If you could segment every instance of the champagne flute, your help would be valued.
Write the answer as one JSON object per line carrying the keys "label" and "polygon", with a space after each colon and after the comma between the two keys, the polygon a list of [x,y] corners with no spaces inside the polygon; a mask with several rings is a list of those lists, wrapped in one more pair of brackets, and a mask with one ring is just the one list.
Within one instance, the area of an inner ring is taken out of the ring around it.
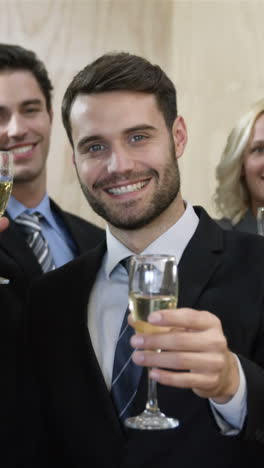
{"label": "champagne flute", "polygon": [[259,207],[257,210],[257,233],[260,235],[264,236],[264,207]]}
{"label": "champagne flute", "polygon": [[[135,323],[136,331],[150,334],[167,332],[171,329],[167,327],[159,327],[148,323],[147,320],[150,313],[157,310],[166,309],[175,309],[177,305],[178,291],[176,258],[174,256],[166,255],[156,255],[135,255],[131,257],[129,277],[129,308]],[[135,429],[157,430],[174,428],[179,425],[179,420],[168,417],[160,411],[158,404],[157,393],[157,383],[148,376],[148,396],[145,410],[138,416],[125,419],[125,426]],[[156,351],[161,353],[161,350]]]}
{"label": "champagne flute", "polygon": [[13,153],[6,151],[0,151],[0,217],[2,216],[5,210],[12,190],[13,178]]}

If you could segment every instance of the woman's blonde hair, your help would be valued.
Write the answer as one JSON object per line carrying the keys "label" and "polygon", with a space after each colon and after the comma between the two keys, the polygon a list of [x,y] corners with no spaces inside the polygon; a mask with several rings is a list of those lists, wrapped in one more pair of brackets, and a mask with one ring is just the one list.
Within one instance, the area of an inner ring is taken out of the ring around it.
{"label": "woman's blonde hair", "polygon": [[237,224],[241,219],[249,207],[250,199],[250,195],[243,176],[242,171],[245,150],[248,144],[252,133],[253,127],[257,119],[264,111],[264,99],[254,103],[249,111],[242,117],[239,120],[229,135],[219,163],[216,169],[216,177],[218,184],[214,197],[214,201],[217,209],[223,216],[231,220],[233,225]]}

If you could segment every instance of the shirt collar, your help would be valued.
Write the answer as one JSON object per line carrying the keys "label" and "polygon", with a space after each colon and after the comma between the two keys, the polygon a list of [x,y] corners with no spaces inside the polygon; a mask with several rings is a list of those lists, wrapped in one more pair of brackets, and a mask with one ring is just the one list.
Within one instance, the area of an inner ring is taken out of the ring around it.
{"label": "shirt collar", "polygon": [[[185,249],[196,229],[199,223],[199,219],[190,203],[187,202],[185,211],[178,221],[157,239],[146,248],[141,254],[165,254],[174,255],[178,264]],[[111,233],[107,225],[106,232],[107,251],[105,259],[105,270],[108,278],[114,269],[122,259],[134,254],[116,238]]]}
{"label": "shirt collar", "polygon": [[30,214],[36,212],[36,211],[42,214],[46,221],[55,229],[58,229],[53,215],[51,209],[50,204],[50,200],[46,192],[41,202],[34,208],[28,208],[12,196],[10,197],[7,210],[10,217],[13,221],[19,216],[25,212]]}

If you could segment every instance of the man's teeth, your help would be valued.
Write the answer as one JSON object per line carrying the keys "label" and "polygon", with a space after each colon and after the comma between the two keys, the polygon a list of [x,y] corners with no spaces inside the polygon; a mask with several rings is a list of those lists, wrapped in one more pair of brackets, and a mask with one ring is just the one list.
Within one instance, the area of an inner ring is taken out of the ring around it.
{"label": "man's teeth", "polygon": [[106,190],[110,193],[114,195],[118,195],[132,192],[140,190],[143,187],[147,184],[147,181],[143,182],[141,182],[124,186],[120,187],[113,188]]}
{"label": "man's teeth", "polygon": [[13,154],[21,154],[25,153],[29,151],[33,148],[33,145],[26,145],[28,146],[18,147],[20,148],[15,148],[11,150]]}

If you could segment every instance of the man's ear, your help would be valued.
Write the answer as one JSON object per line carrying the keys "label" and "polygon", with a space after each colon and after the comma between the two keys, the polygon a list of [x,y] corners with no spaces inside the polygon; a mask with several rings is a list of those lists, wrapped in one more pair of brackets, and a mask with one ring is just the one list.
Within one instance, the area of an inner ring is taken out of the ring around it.
{"label": "man's ear", "polygon": [[184,151],[185,147],[186,146],[188,137],[187,136],[187,130],[185,122],[182,116],[178,116],[175,120],[173,124],[172,131],[172,135],[174,142],[176,157],[179,158],[181,157]]}

